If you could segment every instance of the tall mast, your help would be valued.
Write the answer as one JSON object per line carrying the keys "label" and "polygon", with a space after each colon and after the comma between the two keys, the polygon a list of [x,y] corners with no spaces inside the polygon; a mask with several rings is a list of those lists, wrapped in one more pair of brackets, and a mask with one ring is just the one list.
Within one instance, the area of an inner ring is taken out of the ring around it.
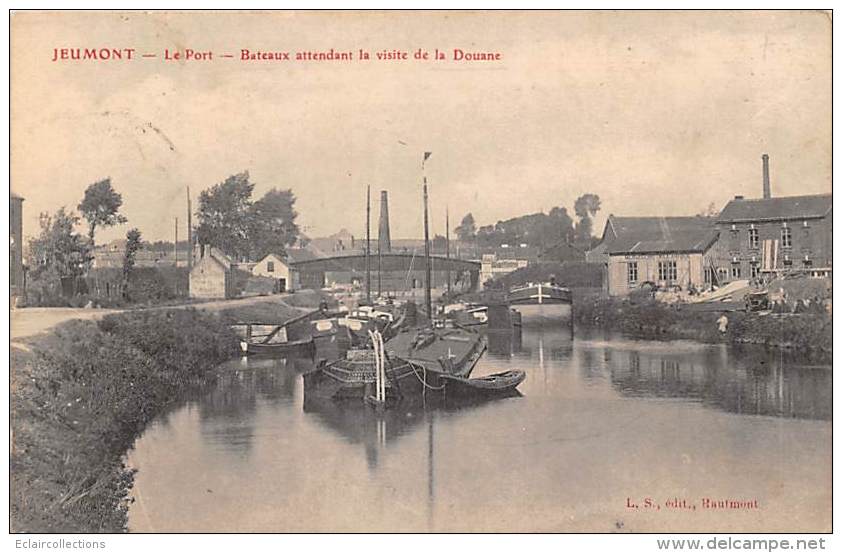
{"label": "tall mast", "polygon": [[422,162],[423,186],[424,220],[425,265],[425,305],[430,322],[432,323],[433,319],[431,292],[431,280],[432,278],[431,267],[429,232],[428,209],[428,192],[426,175],[424,174],[424,166],[426,161],[430,156],[432,152],[425,152]]}
{"label": "tall mast", "polygon": [[451,287],[450,258],[450,246],[449,223],[449,209],[450,208],[446,207],[446,242],[447,284],[447,292],[449,298],[451,291]]}
{"label": "tall mast", "polygon": [[366,252],[365,256],[366,266],[366,300],[370,305],[371,297],[371,277],[370,254],[370,212],[371,208],[370,203],[370,184],[367,188],[366,223]]}
{"label": "tall mast", "polygon": [[378,237],[377,252],[378,257],[377,280],[377,297],[380,298],[382,297],[382,248],[383,238],[380,234]]}

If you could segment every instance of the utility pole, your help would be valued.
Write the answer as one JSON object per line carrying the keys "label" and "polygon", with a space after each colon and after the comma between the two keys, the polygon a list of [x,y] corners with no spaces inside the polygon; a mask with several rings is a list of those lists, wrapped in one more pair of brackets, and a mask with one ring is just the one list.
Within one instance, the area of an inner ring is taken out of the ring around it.
{"label": "utility pole", "polygon": [[192,224],[192,215],[190,191],[189,186],[187,186],[187,223],[188,227],[187,230],[188,252],[187,262],[188,272],[192,271],[193,255],[193,247]]}
{"label": "utility pole", "polygon": [[[178,237],[178,219],[176,216],[174,227],[174,247],[173,251],[174,255],[174,267],[177,271],[177,265],[178,257],[177,253]],[[178,297],[178,280],[176,277],[175,282],[175,293]]]}
{"label": "utility pole", "polygon": [[178,239],[178,219],[176,216],[175,220],[174,231],[174,238],[175,236],[173,252],[174,256],[174,266],[177,267],[178,255],[177,249]]}

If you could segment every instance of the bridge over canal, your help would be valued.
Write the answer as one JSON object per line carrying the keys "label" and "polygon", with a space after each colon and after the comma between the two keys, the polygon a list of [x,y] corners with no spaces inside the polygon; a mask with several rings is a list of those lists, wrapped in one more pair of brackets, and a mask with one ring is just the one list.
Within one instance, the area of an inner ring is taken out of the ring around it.
{"label": "bridge over canal", "polygon": [[[302,284],[306,286],[321,287],[335,283],[340,284],[364,283],[366,271],[366,255],[361,253],[356,253],[296,261],[290,265],[299,272]],[[371,278],[373,291],[377,289],[378,277],[383,291],[401,290],[422,287],[426,267],[426,260],[423,254],[400,252],[389,252],[378,255],[374,252],[370,257]],[[431,255],[430,260],[433,287],[440,287],[446,284],[448,272],[454,286],[464,290],[475,290],[479,284],[480,262],[435,255]]]}

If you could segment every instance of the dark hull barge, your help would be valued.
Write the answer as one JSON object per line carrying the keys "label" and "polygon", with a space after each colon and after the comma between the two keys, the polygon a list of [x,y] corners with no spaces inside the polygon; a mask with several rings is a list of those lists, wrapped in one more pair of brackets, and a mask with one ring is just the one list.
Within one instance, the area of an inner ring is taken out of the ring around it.
{"label": "dark hull barge", "polygon": [[[399,399],[443,392],[449,382],[444,376],[468,377],[486,348],[485,338],[473,332],[457,330],[428,330],[402,333],[385,344],[385,354],[383,372],[383,401],[392,402]],[[365,400],[376,396],[377,378],[377,354],[371,349],[352,349],[340,360],[322,363],[317,371],[304,375],[305,391],[312,397]]]}

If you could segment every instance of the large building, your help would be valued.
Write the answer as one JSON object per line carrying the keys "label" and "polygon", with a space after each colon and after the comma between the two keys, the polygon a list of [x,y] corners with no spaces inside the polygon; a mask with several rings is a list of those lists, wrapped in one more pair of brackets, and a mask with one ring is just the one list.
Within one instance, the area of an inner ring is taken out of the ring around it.
{"label": "large building", "polygon": [[716,223],[719,233],[718,254],[716,259],[719,280],[726,282],[734,280],[755,278],[764,273],[773,273],[798,271],[817,276],[828,276],[832,270],[832,194],[750,199],[737,196],[726,205],[719,216]]}
{"label": "large building", "polygon": [[759,199],[747,199],[738,195],[726,205],[717,219],[716,225],[719,231],[716,260],[718,281],[725,282],[742,279],[751,279],[786,272],[800,272],[815,276],[830,276],[832,269],[832,194],[772,197],[769,169],[769,155],[763,154],[762,159],[762,169],[763,197]]}
{"label": "large building", "polygon": [[23,266],[23,247],[22,220],[23,198],[11,191],[10,196],[10,212],[9,216],[10,226],[10,263],[9,267],[10,273],[10,305],[13,307],[17,304],[18,300],[23,297],[25,289],[25,276]]}
{"label": "large building", "polygon": [[600,248],[607,267],[605,287],[608,295],[624,295],[645,283],[651,283],[662,288],[676,287],[686,290],[692,287],[701,289],[711,284],[714,248],[717,238],[717,232],[711,219],[703,217],[616,217],[612,215],[608,219]]}

